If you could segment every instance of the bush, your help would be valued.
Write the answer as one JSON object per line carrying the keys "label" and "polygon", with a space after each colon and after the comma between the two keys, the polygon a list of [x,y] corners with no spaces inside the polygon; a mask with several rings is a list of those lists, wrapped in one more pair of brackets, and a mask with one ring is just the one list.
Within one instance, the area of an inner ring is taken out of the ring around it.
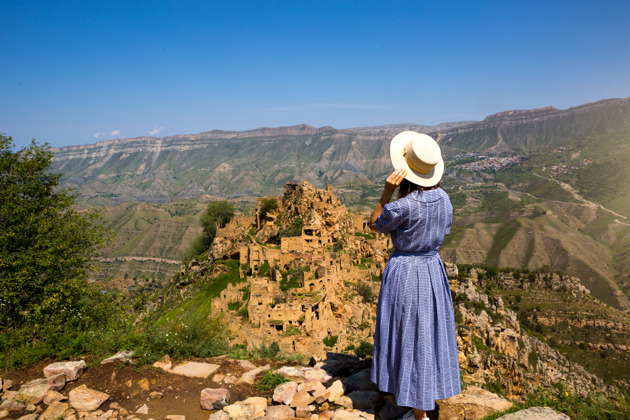
{"label": "bush", "polygon": [[356,356],[363,358],[369,357],[373,355],[373,344],[370,343],[366,341],[361,341],[359,345],[355,351]]}
{"label": "bush", "polygon": [[335,345],[338,339],[338,336],[329,336],[323,339],[323,341],[324,345],[328,347],[333,348]]}
{"label": "bush", "polygon": [[257,389],[261,391],[266,391],[274,389],[281,384],[291,381],[275,371],[269,370],[265,372],[263,377],[260,381],[256,386]]}
{"label": "bush", "polygon": [[299,217],[294,219],[288,227],[280,231],[279,234],[280,237],[289,237],[300,236],[302,233],[303,224],[303,220]]}
{"label": "bush", "polygon": [[276,199],[274,198],[266,198],[262,200],[262,202],[260,210],[260,217],[264,219],[265,217],[266,219],[267,214],[272,211],[278,209],[278,204]]}
{"label": "bush", "polygon": [[374,302],[375,298],[375,296],[369,284],[365,282],[359,282],[357,286],[356,285],[357,292],[362,298],[363,303],[370,303]]}

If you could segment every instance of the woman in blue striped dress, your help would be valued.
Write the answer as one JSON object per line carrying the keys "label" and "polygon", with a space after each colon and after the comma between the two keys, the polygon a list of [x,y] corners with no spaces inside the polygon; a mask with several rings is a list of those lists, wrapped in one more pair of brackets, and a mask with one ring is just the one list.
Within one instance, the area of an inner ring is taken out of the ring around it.
{"label": "woman in blue striped dress", "polygon": [[[398,134],[391,142],[390,154],[395,171],[387,178],[383,194],[372,215],[370,226],[375,230],[391,235],[394,251],[385,268],[378,303],[371,380],[378,385],[380,390],[395,394],[397,405],[414,408],[404,418],[427,419],[426,412],[435,409],[435,400],[447,398],[461,393],[453,306],[447,276],[438,250],[450,229],[453,211],[448,195],[439,186],[444,166],[438,144],[429,136],[409,131]],[[399,187],[399,200],[389,203],[394,191]]]}

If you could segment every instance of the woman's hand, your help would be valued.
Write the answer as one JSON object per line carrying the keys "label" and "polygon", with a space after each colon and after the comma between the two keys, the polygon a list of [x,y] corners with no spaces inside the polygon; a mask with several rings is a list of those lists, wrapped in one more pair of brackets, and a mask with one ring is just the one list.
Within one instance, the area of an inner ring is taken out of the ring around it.
{"label": "woman's hand", "polygon": [[389,175],[386,180],[385,187],[385,191],[390,193],[390,197],[399,186],[407,174],[407,171],[404,169],[397,169]]}
{"label": "woman's hand", "polygon": [[381,214],[384,206],[390,201],[391,197],[396,189],[401,183],[407,174],[407,171],[404,169],[398,169],[391,173],[386,180],[385,187],[381,197],[374,210],[370,221],[369,226],[372,230],[376,230],[374,224],[377,219]]}

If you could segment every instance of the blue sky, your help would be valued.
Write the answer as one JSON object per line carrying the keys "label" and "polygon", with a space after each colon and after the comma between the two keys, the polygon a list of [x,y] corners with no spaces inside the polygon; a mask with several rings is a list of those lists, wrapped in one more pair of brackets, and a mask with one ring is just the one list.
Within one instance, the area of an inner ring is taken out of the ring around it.
{"label": "blue sky", "polygon": [[451,121],[478,120],[500,111],[551,106],[566,108],[606,98],[630,97],[630,1],[369,1],[109,1],[0,1],[0,132],[13,137],[17,146],[26,145],[31,138],[57,146],[84,144],[112,138],[193,133],[215,129],[238,130],[299,124],[343,128],[400,123],[434,124]]}

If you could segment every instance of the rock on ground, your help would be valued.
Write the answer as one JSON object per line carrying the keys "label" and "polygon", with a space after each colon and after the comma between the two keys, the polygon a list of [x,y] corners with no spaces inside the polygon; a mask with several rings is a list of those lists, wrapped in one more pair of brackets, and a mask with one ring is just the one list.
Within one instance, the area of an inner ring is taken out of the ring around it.
{"label": "rock on ground", "polygon": [[107,364],[112,363],[116,361],[120,361],[124,363],[127,363],[131,361],[135,353],[132,351],[127,351],[123,350],[113,356],[110,357],[103,360],[102,360],[100,364]]}
{"label": "rock on ground", "polygon": [[41,415],[38,419],[45,420],[53,420],[57,419],[62,418],[64,413],[69,407],[68,403],[58,401],[51,404]]}
{"label": "rock on ground", "polygon": [[109,397],[109,395],[89,388],[85,385],[82,385],[69,392],[69,400],[72,407],[81,413],[81,411],[88,412],[93,411],[100,407]]}
{"label": "rock on ground", "polygon": [[215,364],[195,362],[188,362],[170,369],[169,373],[172,373],[194,378],[207,378],[217,370],[220,366]]}
{"label": "rock on ground", "polygon": [[265,420],[283,420],[289,418],[295,417],[295,411],[291,408],[285,405],[278,405],[274,406],[270,406],[265,409],[266,413]]}
{"label": "rock on ground", "polygon": [[289,405],[296,394],[297,384],[294,380],[289,382],[286,382],[277,386],[274,391],[273,396],[273,401],[287,405]]}
{"label": "rock on ground", "polygon": [[65,374],[61,373],[45,378],[37,379],[29,382],[21,386],[17,393],[17,396],[12,399],[16,400],[19,398],[20,402],[24,402],[26,404],[39,404],[47,395],[48,391],[52,390],[56,391],[62,389],[65,385],[66,379]]}
{"label": "rock on ground", "polygon": [[258,417],[261,417],[265,415],[265,409],[267,406],[267,402],[266,398],[260,397],[251,397],[243,401],[235,403],[235,404],[224,407],[223,411],[227,412],[231,420],[252,420]]}
{"label": "rock on ground", "polygon": [[440,415],[440,419],[449,420],[474,420],[488,415],[495,412],[504,411],[512,407],[513,404],[507,400],[481,388],[469,386],[462,393],[448,399],[438,401]]}
{"label": "rock on ground", "polygon": [[69,361],[52,363],[44,368],[44,373],[45,377],[50,377],[64,372],[66,381],[72,381],[78,379],[86,368],[86,363],[82,360],[78,361]]}
{"label": "rock on ground", "polygon": [[533,407],[513,413],[507,414],[498,418],[497,420],[571,420],[570,417],[563,413],[559,413],[549,407]]}
{"label": "rock on ground", "polygon": [[230,400],[230,394],[228,389],[222,388],[206,388],[201,391],[201,395],[200,400],[201,408],[207,410],[219,410],[228,405]]}

